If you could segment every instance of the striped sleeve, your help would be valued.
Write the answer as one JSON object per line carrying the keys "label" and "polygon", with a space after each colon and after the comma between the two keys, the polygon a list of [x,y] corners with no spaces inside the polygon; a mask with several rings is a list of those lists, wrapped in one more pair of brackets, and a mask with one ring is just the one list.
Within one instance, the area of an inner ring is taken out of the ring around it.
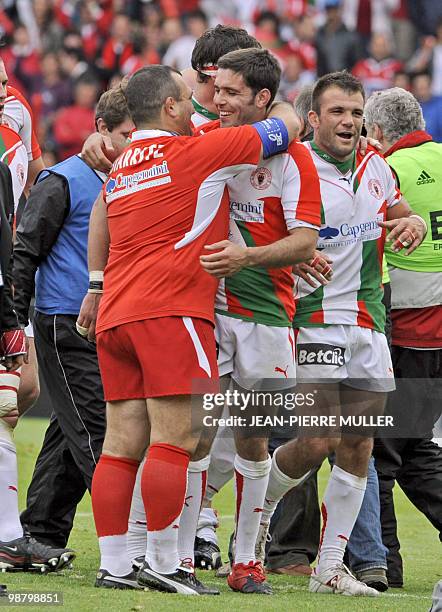
{"label": "striped sleeve", "polygon": [[321,204],[320,184],[317,171],[310,153],[302,144],[294,142],[289,148],[287,155],[287,162],[284,169],[281,203],[283,208],[286,225],[288,230],[303,226],[318,228],[321,224],[320,214]]}

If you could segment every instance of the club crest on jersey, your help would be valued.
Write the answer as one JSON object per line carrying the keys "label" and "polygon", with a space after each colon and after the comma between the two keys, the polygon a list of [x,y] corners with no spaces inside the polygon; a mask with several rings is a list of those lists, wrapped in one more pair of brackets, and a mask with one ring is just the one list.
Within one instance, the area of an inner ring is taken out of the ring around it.
{"label": "club crest on jersey", "polygon": [[16,171],[17,175],[20,185],[24,185],[25,181],[25,169],[23,165],[24,164],[19,163],[17,166]]}
{"label": "club crest on jersey", "polygon": [[368,187],[370,194],[374,197],[379,200],[382,200],[384,197],[384,193],[383,188],[381,182],[377,179],[370,179],[368,182]]}
{"label": "club crest on jersey", "polygon": [[267,188],[271,184],[272,178],[272,173],[268,168],[264,167],[259,167],[252,172],[250,179],[251,184],[255,189],[262,190]]}

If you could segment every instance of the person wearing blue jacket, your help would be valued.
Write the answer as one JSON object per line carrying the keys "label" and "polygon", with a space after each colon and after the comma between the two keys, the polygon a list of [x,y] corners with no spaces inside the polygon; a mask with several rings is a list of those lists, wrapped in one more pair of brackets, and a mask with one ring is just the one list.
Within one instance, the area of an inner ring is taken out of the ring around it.
{"label": "person wearing blue jacket", "polygon": [[[91,487],[93,472],[100,456],[105,430],[105,406],[95,346],[78,333],[75,324],[83,298],[88,291],[87,247],[89,219],[93,204],[102,188],[106,175],[88,166],[78,154],[40,172],[32,190],[17,231],[13,271],[16,308],[20,324],[26,326],[33,286],[35,281],[35,309],[34,320],[35,340],[40,376],[51,400],[52,414],[27,495],[27,506],[21,517],[22,522],[37,540],[53,546],[65,546],[71,530],[77,504]],[[104,93],[99,100],[96,111],[96,126],[99,133],[110,136],[116,155],[124,150],[133,125],[128,113],[123,90],[118,87]]]}

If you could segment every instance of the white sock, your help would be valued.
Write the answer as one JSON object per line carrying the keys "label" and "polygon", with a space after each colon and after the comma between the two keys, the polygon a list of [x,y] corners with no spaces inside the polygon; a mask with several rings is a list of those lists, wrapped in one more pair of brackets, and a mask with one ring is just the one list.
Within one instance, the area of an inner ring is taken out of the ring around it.
{"label": "white sock", "polygon": [[320,547],[318,555],[318,565],[316,571],[318,573],[329,567],[342,563],[346,547],[361,507],[366,488],[367,478],[359,477],[347,472],[335,465],[332,469],[322,503],[322,517],[323,521]]}
{"label": "white sock", "polygon": [[127,548],[130,560],[133,560],[138,557],[145,557],[147,536],[147,528],[145,511],[141,493],[141,476],[145,462],[145,458],[140,465],[138,470],[133,493],[131,508],[128,525],[127,542]]}
{"label": "white sock", "polygon": [[180,519],[178,535],[178,555],[180,560],[190,559],[193,565],[194,561],[194,545],[199,513],[201,508],[202,501],[206,486],[207,471],[209,466],[210,459],[209,455],[198,461],[190,461],[188,468],[188,475],[186,495],[183,509]]}
{"label": "white sock", "polygon": [[198,526],[196,535],[206,541],[218,544],[216,530],[219,525],[217,516],[215,510],[210,507],[208,508],[202,508],[199,515],[198,520]]}
{"label": "white sock", "polygon": [[272,462],[267,490],[265,496],[261,521],[263,523],[268,524],[279,502],[288,491],[302,483],[310,473],[310,471],[301,477],[299,478],[292,478],[282,472],[277,463],[277,455],[281,446],[273,452]]}
{"label": "white sock", "polygon": [[156,531],[147,531],[147,541],[145,558],[151,568],[158,573],[169,574],[175,572],[180,563],[177,550],[178,550],[179,516],[175,521],[162,530]]}
{"label": "white sock", "polygon": [[255,561],[255,544],[258,534],[265,494],[267,487],[271,463],[270,457],[263,461],[257,462],[245,460],[237,454],[235,458],[237,512],[236,517],[235,552],[235,563],[242,563],[247,564],[251,561]]}
{"label": "white sock", "polygon": [[121,535],[103,536],[98,538],[101,556],[100,568],[108,571],[115,576],[124,576],[128,574],[132,571],[132,565],[127,550],[127,534]]}
{"label": "white sock", "polygon": [[15,445],[12,439],[11,433],[6,431],[9,427],[2,421],[2,429],[0,437],[0,541],[6,542],[23,537],[23,529],[19,518],[18,497],[17,458]]}
{"label": "white sock", "polygon": [[236,453],[235,444],[232,433],[230,437],[221,437],[218,433],[210,453],[210,463],[207,476],[207,485],[204,500],[206,503],[211,502],[214,495],[220,491],[226,483],[230,481],[234,475],[234,464]]}

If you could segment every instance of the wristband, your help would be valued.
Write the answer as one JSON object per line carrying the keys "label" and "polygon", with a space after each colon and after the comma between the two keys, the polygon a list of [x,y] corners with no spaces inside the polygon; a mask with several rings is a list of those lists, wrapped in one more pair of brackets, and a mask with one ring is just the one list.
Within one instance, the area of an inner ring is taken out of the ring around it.
{"label": "wristband", "polygon": [[416,214],[411,214],[413,215],[409,215],[409,218],[415,218],[419,220],[421,220],[420,221],[424,227],[424,235],[426,235],[428,230],[427,225],[425,221],[421,216]]}
{"label": "wristband", "polygon": [[90,271],[89,274],[89,281],[92,282],[99,281],[102,283],[103,283],[104,277],[104,272],[101,270],[97,270],[99,271]]}
{"label": "wristband", "polygon": [[88,334],[89,330],[90,329],[79,325],[77,321],[76,323],[76,329],[79,334],[83,337],[86,337]]}
{"label": "wristband", "polygon": [[288,130],[283,120],[274,117],[258,122],[251,124],[257,131],[262,142],[263,152],[263,158],[265,159],[278,153],[283,152],[287,149],[289,143]]}
{"label": "wristband", "polygon": [[88,293],[103,293],[103,282],[101,281],[89,281]]}

